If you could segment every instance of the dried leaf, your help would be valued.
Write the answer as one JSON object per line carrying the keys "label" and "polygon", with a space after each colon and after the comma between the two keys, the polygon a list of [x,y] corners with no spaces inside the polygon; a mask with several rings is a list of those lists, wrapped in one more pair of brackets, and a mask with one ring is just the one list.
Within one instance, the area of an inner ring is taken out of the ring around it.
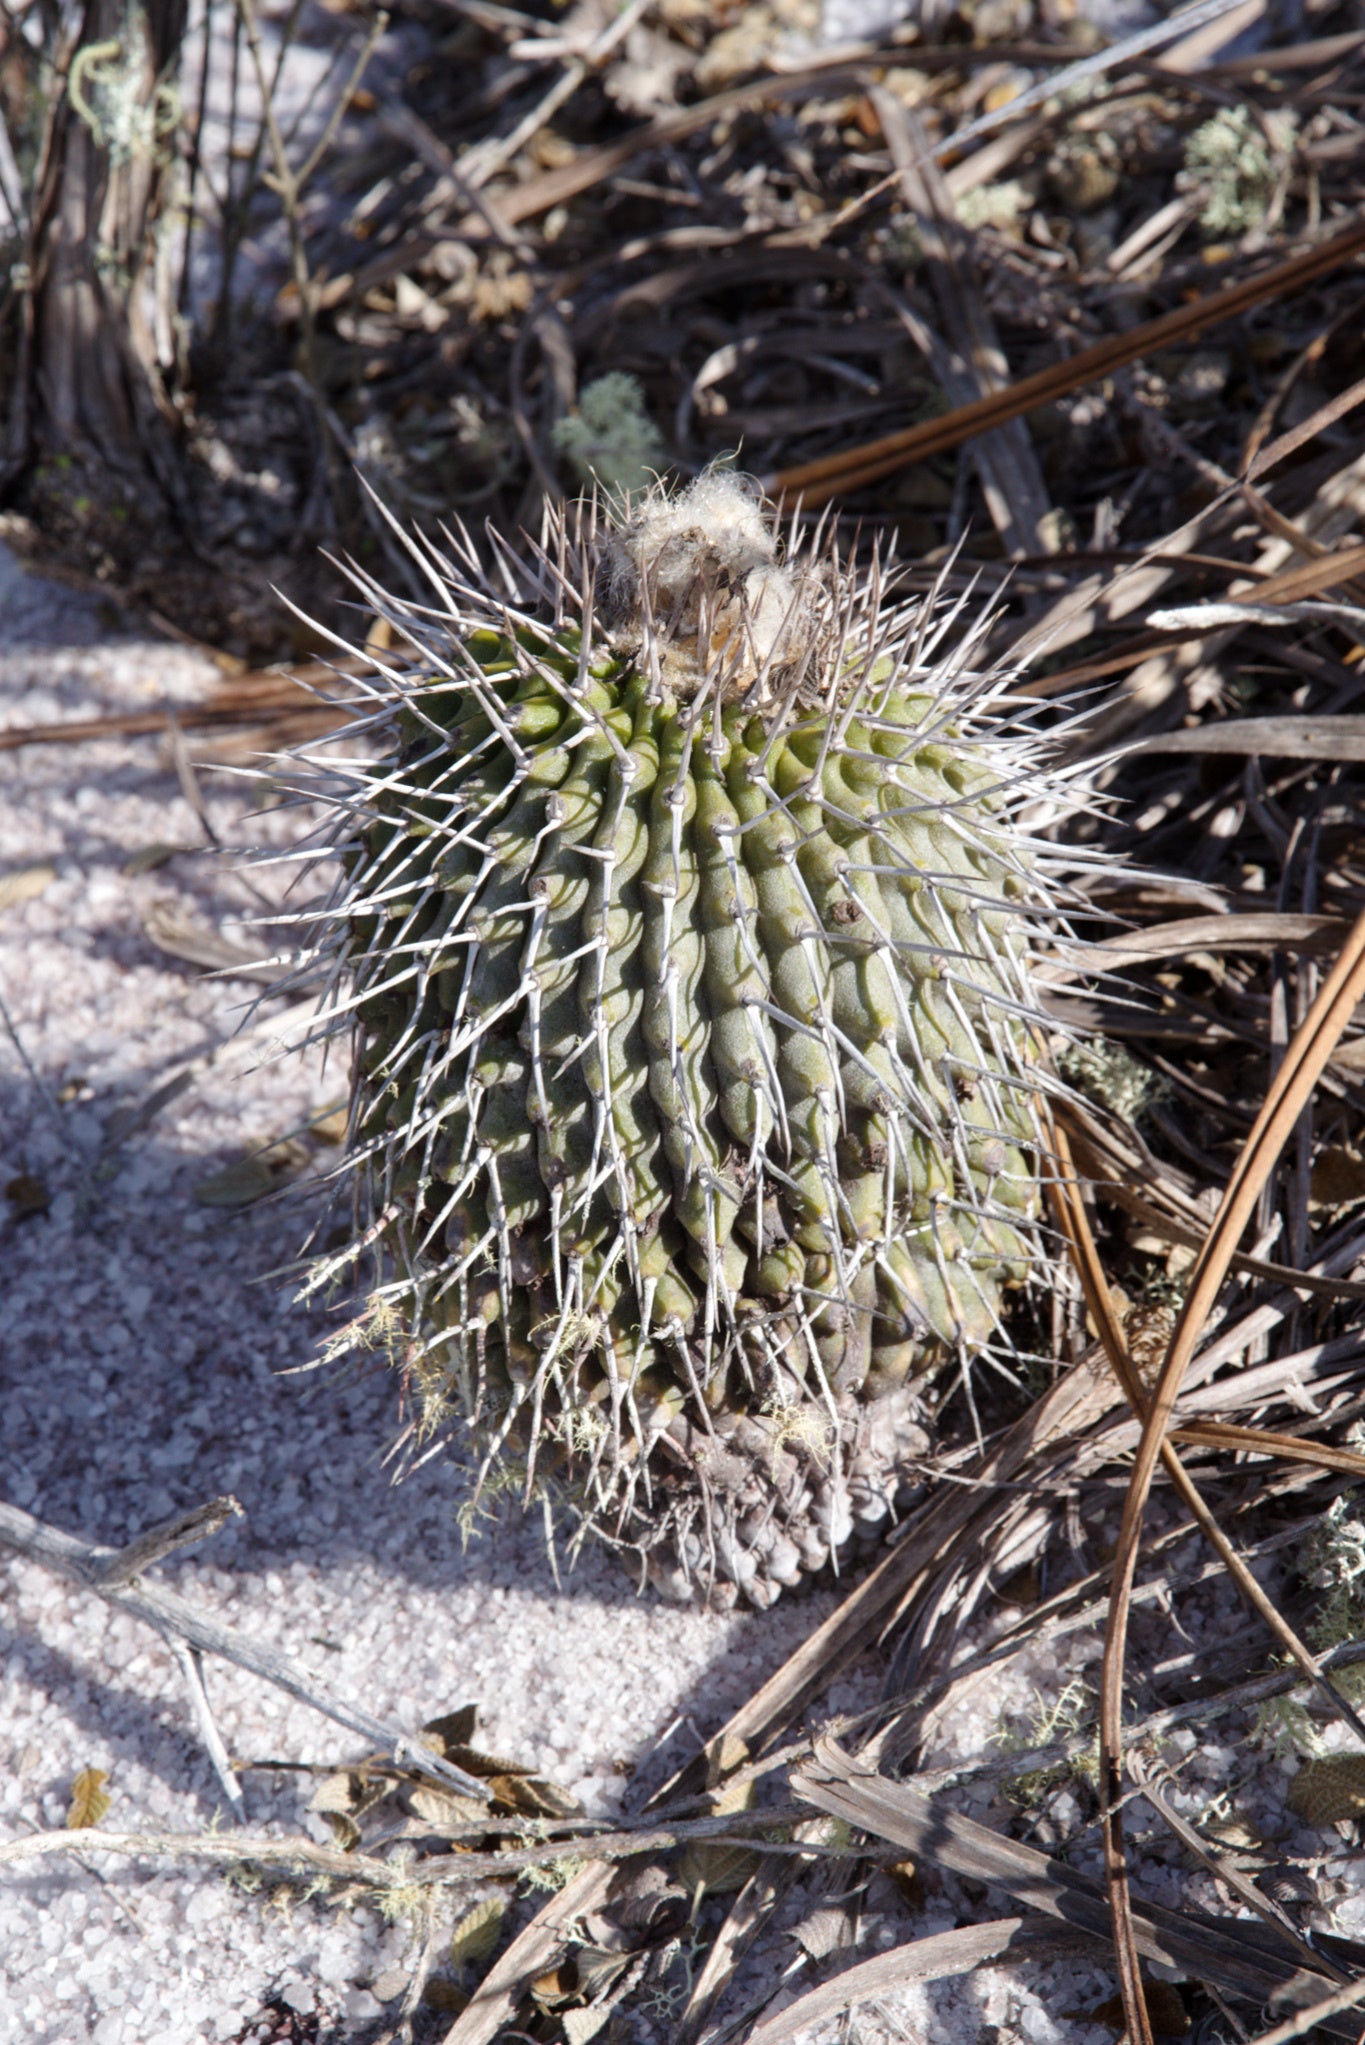
{"label": "dried leaf", "polygon": [[442,1757],[450,1759],[453,1748],[466,1748],[478,1726],[479,1705],[472,1703],[425,1722],[419,1735],[422,1744]]}
{"label": "dried leaf", "polygon": [[[340,1144],[345,1139],[349,1118],[349,1106],[344,1102],[339,1105],[330,1108],[314,1118],[309,1125],[310,1132],[315,1140],[330,1145]],[[472,1712],[476,1707],[468,1707]]]}
{"label": "dried leaf", "polygon": [[469,2005],[470,1996],[455,1983],[436,1975],[424,1985],[421,1998],[424,2006],[454,2015],[462,2013]]}
{"label": "dried leaf", "polygon": [[478,1902],[461,1918],[452,1935],[449,1961],[457,1968],[477,1963],[488,1957],[494,1949],[501,1933],[506,1907],[505,1899],[494,1897]]}
{"label": "dried leaf", "polygon": [[1365,1753],[1348,1753],[1321,1757],[1307,1761],[1291,1781],[1286,1798],[1287,1807],[1311,1826],[1319,1828],[1344,1820],[1355,1819],[1365,1812]]}
{"label": "dried leaf", "polygon": [[567,2045],[585,2045],[600,2032],[609,2020],[611,2013],[609,2005],[596,2008],[567,2009],[561,2016],[561,2025]]}
{"label": "dried leaf", "polygon": [[830,1954],[852,1942],[852,1929],[846,1909],[829,1906],[812,1911],[798,1923],[791,1934],[810,1958],[817,1962],[826,1959]]}
{"label": "dried leaf", "polygon": [[908,1858],[894,1864],[885,1870],[895,1884],[910,1911],[919,1912],[925,1908],[925,1890],[923,1878],[915,1862]]}
{"label": "dried leaf", "polygon": [[712,1809],[716,1815],[727,1815],[752,1808],[755,1802],[757,1786],[752,1780],[741,1783],[731,1783],[712,1794]]}
{"label": "dried leaf", "polygon": [[126,875],[133,877],[159,869],[173,857],[181,854],[198,851],[203,848],[168,842],[155,841],[134,851],[123,861],[122,870]]}
{"label": "dried leaf", "polygon": [[1313,1165],[1310,1183],[1309,1207],[1337,1208],[1352,1204],[1365,1197],[1365,1159],[1345,1147],[1333,1146],[1323,1151]]}
{"label": "dried leaf", "polygon": [[594,2001],[603,1996],[625,1971],[633,1958],[632,1953],[585,1943],[574,1948],[574,1964],[580,1996]]}
{"label": "dried leaf", "polygon": [[[748,1743],[735,1732],[726,1731],[707,1749],[707,1788],[714,1791],[727,1776],[734,1773],[748,1762],[750,1755]],[[715,1808],[735,1808],[719,1805]]]}
{"label": "dried leaf", "polygon": [[494,1755],[473,1747],[455,1744],[447,1747],[445,1758],[484,1780],[529,1777],[535,1772],[531,1768],[506,1757]]}
{"label": "dried leaf", "polygon": [[1029,1563],[1009,1575],[997,1586],[997,1595],[1004,1603],[1026,1608],[1037,1603],[1041,1596],[1041,1580],[1036,1563]]}
{"label": "dried leaf", "polygon": [[[679,1876],[691,1892],[701,1888],[714,1895],[733,1893],[743,1887],[757,1867],[760,1854],[747,1848],[696,1841],[690,1844],[679,1861]],[[756,1798],[756,1783],[750,1781],[722,1787],[712,1793],[712,1810],[717,1815],[725,1815],[752,1808]],[[742,1758],[747,1760],[748,1751],[746,1746]]]}
{"label": "dried leaf", "polygon": [[278,1181],[263,1156],[251,1156],[239,1160],[194,1186],[194,1197],[199,1204],[211,1207],[232,1209],[248,1205],[270,1192]]}
{"label": "dried leaf", "polygon": [[97,1825],[109,1811],[111,1800],[103,1787],[109,1778],[107,1771],[88,1766],[78,1774],[72,1783],[69,1807],[65,1823],[68,1829],[81,1829]]}
{"label": "dried leaf", "polygon": [[571,1794],[544,1779],[517,1774],[500,1774],[488,1778],[494,1801],[494,1809],[514,1812],[520,1815],[539,1818],[571,1818],[583,1815],[583,1807]]}
{"label": "dried leaf", "polygon": [[572,2000],[578,1994],[576,1974],[568,1963],[564,1962],[533,1978],[530,1984],[530,1995],[544,2010],[557,2010]]}
{"label": "dried leaf", "polygon": [[0,875],[0,912],[19,906],[40,896],[56,877],[54,867],[43,864],[20,869]]}
{"label": "dried leaf", "polygon": [[666,1917],[676,1921],[685,1916],[689,1896],[674,1875],[657,1862],[625,1862],[613,1878],[611,1899],[614,1918],[628,1931],[644,1931],[661,1928]]}
{"label": "dried leaf", "polygon": [[338,1813],[349,1815],[361,1806],[363,1793],[361,1777],[351,1770],[327,1775],[319,1783],[307,1806],[310,1811],[329,1814]]}
{"label": "dried leaf", "polygon": [[467,1798],[434,1786],[423,1784],[409,1791],[407,1802],[413,1813],[439,1831],[488,1820],[487,1808],[472,1798]]}
{"label": "dried leaf", "polygon": [[362,1837],[361,1829],[354,1819],[344,1812],[329,1809],[325,1814],[336,1844],[345,1852],[355,1851],[360,1845]]}

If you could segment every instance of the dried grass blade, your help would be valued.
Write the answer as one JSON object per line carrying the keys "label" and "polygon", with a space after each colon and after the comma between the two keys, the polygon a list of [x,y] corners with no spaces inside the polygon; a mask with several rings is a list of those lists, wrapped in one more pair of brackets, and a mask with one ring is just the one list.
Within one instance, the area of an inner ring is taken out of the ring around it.
{"label": "dried grass blade", "polygon": [[344,692],[332,701],[320,688],[344,683],[344,669],[351,664],[340,658],[335,665],[315,663],[293,675],[263,669],[234,676],[218,686],[205,702],[0,730],[0,753],[35,744],[68,744],[100,739],[166,733],[173,721],[186,730],[228,726],[246,721],[259,723],[263,717],[291,716],[306,720],[310,734],[342,724],[355,714]]}
{"label": "dried grass blade", "polygon": [[[831,1739],[819,1740],[811,1763],[792,1771],[792,1791],[815,1806],[918,1857],[1000,1889],[1033,1910],[1044,1911],[1080,1932],[1107,1943],[1108,1915],[1101,1881],[966,1817],[907,1783],[898,1783],[865,1770]],[[1303,1966],[1290,1940],[1268,1926],[1145,1902],[1133,1912],[1137,1946],[1147,1958],[1183,1969],[1231,1994],[1266,2003],[1277,2011],[1315,2002],[1335,1986],[1323,1972]],[[1342,2022],[1333,2034],[1354,2039],[1355,2029]]]}
{"label": "dried grass blade", "polygon": [[1365,1456],[1332,1445],[1274,1431],[1243,1427],[1219,1421],[1186,1423],[1171,1429],[1168,1439],[1190,1444],[1303,1462],[1365,1480]]}
{"label": "dried grass blade", "polygon": [[1126,1337],[1118,1320],[1103,1267],[1085,1209],[1069,1137],[1059,1122],[1052,1122],[1048,1154],[1045,1163],[1047,1193],[1061,1231],[1070,1247],[1089,1313],[1117,1381],[1133,1409],[1141,1414],[1145,1396],[1131,1361]]}
{"label": "dried grass blade", "polygon": [[[1365,1282],[1335,1278],[1239,1253],[1232,1258],[1231,1268],[1246,1275],[1327,1299],[1365,1299]],[[1204,1232],[1181,1224],[1161,1214],[1138,1196],[1124,1198],[1116,1192],[1112,1195],[1127,1210],[1167,1241],[1198,1249],[1203,1242]]]}
{"label": "dried grass blade", "polygon": [[711,2013],[733,1979],[742,1956],[800,1869],[800,1863],[780,1856],[766,1855],[735,1899],[711,1945],[671,2039],[671,2045],[697,2045]]}
{"label": "dried grass blade", "polygon": [[[1048,1188],[1060,1227],[1071,1246],[1088,1307],[1116,1375],[1137,1417],[1147,1423],[1149,1400],[1133,1368],[1124,1331],[1118,1321],[1080,1192],[1066,1132],[1058,1127],[1053,1132],[1053,1168]],[[1314,1658],[1283,1619],[1218,1524],[1168,1438],[1159,1443],[1160,1456],[1170,1478],[1193,1518],[1247,1600],[1315,1681],[1323,1682]],[[1126,1862],[1120,1857],[1117,1875],[1106,1834],[1106,1861],[1112,1897],[1120,1886],[1123,1900],[1114,1909],[1117,1967],[1127,2020],[1136,2039],[1142,2039],[1149,2020],[1127,1902]],[[1327,1692],[1350,1722],[1356,1717],[1331,1688]]]}
{"label": "dried grass blade", "polygon": [[[1068,1129],[1068,1155],[1080,1164],[1079,1177],[1168,1241],[1197,1249],[1205,1242],[1208,1223],[1175,1182],[1158,1180],[1145,1159],[1090,1116],[1083,1116],[1074,1103],[1058,1103],[1053,1107],[1054,1121]],[[1338,1300],[1365,1298],[1365,1282],[1338,1277],[1318,1270],[1304,1270],[1239,1252],[1231,1260],[1231,1269],[1301,1293]]]}
{"label": "dried grass blade", "polygon": [[1250,2041],[1250,2045],[1292,2045],[1292,2041],[1306,2036],[1320,2024],[1325,2024],[1326,2020],[1357,2006],[1365,1999],[1365,1977],[1348,1985]]}
{"label": "dried grass blade", "polygon": [[1251,579],[1255,565],[1249,562],[1247,588],[1257,603],[1288,604],[1313,597],[1328,589],[1338,587],[1360,574],[1365,574],[1365,543],[1340,549],[1275,573],[1258,581]]}
{"label": "dried grass blade", "polygon": [[[1292,603],[1342,585],[1365,570],[1365,546],[1351,546],[1288,569],[1265,575],[1254,561],[1231,569],[1236,581],[1257,603]],[[1098,576],[1062,598],[1042,618],[1033,622],[1014,648],[1012,657],[1020,664],[1090,634],[1085,614],[1101,595]],[[1163,635],[1138,633],[1117,653],[1020,684],[1019,694],[1041,698],[1066,693],[1093,680],[1139,667],[1170,644]],[[1104,619],[1110,625],[1147,603],[1170,579],[1180,559],[1169,537],[1164,551],[1157,550],[1121,569],[1105,594]],[[1183,529],[1191,549],[1198,529],[1197,521]],[[1198,558],[1191,550],[1186,558],[1194,565]]]}
{"label": "dried grass blade", "polygon": [[[1166,1432],[1185,1372],[1261,1190],[1365,990],[1365,918],[1361,917],[1294,1039],[1241,1154],[1193,1276],[1145,1423],[1132,1473],[1116,1552],[1102,1676],[1100,1711],[1102,1788],[1105,1804],[1105,1861],[1126,2022],[1134,2039],[1150,2045],[1150,2029],[1136,1961],[1133,1906],[1128,1887],[1122,1823],[1123,1735],[1122,1706],[1127,1622],[1145,1508],[1157,1464],[1166,1449]],[[1341,1702],[1312,1663],[1315,1679],[1340,1706]]]}
{"label": "dried grass blade", "polygon": [[[929,281],[935,293],[952,357],[932,365],[951,398],[964,403],[996,393],[1008,384],[1009,367],[971,262],[972,243],[957,221],[953,197],[934,159],[932,146],[922,123],[885,86],[871,85],[868,98],[889,148],[910,217],[917,230]],[[1050,502],[1035,448],[1020,420],[983,432],[975,456],[988,510],[1008,555],[1046,552],[1045,533]]]}
{"label": "dried grass blade", "polygon": [[[0,1501],[0,1549],[13,1550],[64,1577],[166,1636],[177,1636],[198,1652],[219,1656],[256,1675],[401,1759],[403,1765],[422,1769],[442,1786],[486,1802],[490,1796],[485,1784],[462,1769],[415,1746],[406,1733],[336,1693],[276,1646],[226,1626],[153,1578],[138,1574],[125,1583],[116,1565],[128,1563],[128,1549],[111,1550],[91,1543]],[[148,1554],[169,1533],[187,1523],[180,1519],[149,1531],[155,1538]],[[212,1532],[219,1502],[212,1501],[200,1526]]]}
{"label": "dried grass blade", "polygon": [[1310,1967],[1324,1967],[1340,1974],[1344,1971],[1329,1956],[1318,1953],[1295,1926],[1282,1906],[1262,1891],[1237,1868],[1227,1856],[1212,1852],[1195,1826],[1190,1825],[1173,1806],[1135,1754],[1129,1768],[1145,1797],[1188,1851],[1253,1913],[1286,1937]]}
{"label": "dried grass blade", "polygon": [[1006,1917],[983,1925],[968,1925],[914,1939],[860,1963],[812,1989],[750,2032],[745,2045],[783,2045],[808,2026],[837,2017],[858,2003],[913,1983],[949,1978],[1002,1959],[1041,1960],[1075,1948],[1075,1935],[1059,1934],[1055,1920],[1042,1915]]}
{"label": "dried grass blade", "polygon": [[1229,719],[1181,730],[1155,734],[1134,743],[1130,749],[1134,753],[1160,753],[1229,754],[1356,762],[1365,761],[1365,717],[1354,715],[1333,716],[1270,716],[1262,718]]}
{"label": "dried grass blade", "polygon": [[1295,451],[1365,401],[1365,379],[1361,379],[1316,409],[1306,420],[1282,434],[1254,457],[1246,471],[1245,481],[1254,482]]}
{"label": "dried grass blade", "polygon": [[798,101],[815,94],[858,84],[862,75],[859,66],[838,59],[784,75],[771,74],[725,90],[701,102],[663,115],[614,142],[580,154],[569,163],[498,197],[502,217],[512,225],[540,215],[593,187],[640,155],[666,148],[708,127],[728,113],[781,100]]}
{"label": "dried grass blade", "polygon": [[[1178,918],[1108,938],[1074,957],[1086,957],[1093,964],[1096,953],[1128,960],[1155,958],[1168,961],[1172,955],[1194,950],[1225,951],[1244,948],[1301,951],[1324,949],[1335,954],[1350,925],[1337,916],[1268,912]],[[1157,750],[1160,745],[1145,746],[1133,750]],[[1365,717],[1357,721],[1365,734]]]}

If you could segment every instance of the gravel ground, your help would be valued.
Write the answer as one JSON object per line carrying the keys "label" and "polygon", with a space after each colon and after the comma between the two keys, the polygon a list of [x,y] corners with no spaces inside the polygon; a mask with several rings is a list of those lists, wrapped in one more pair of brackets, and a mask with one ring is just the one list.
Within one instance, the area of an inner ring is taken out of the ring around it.
{"label": "gravel ground", "polygon": [[[538,1522],[497,1522],[466,1547],[456,1525],[462,1478],[448,1457],[393,1485],[381,1461],[397,1417],[393,1379],[369,1363],[312,1371],[334,1320],[294,1302],[283,1266],[300,1248],[308,1200],[224,1209],[201,1198],[225,1169],[333,1105],[344,1081],[315,1051],[262,1061],[229,1041],[259,990],[244,980],[206,978],[157,950],[143,925],[167,904],[231,935],[259,908],[233,849],[295,843],[303,820],[283,807],[253,813],[264,783],[205,779],[215,850],[155,737],[0,752],[0,1258],[6,1307],[0,1327],[0,1497],[88,1539],[119,1543],[168,1515],[231,1490],[246,1516],[162,1567],[161,1578],[218,1619],[290,1650],[337,1692],[410,1729],[462,1703],[478,1702],[486,1744],[555,1779],[600,1813],[618,1807],[631,1766],[684,1759],[831,1608],[830,1590],[784,1601],[768,1613],[723,1617],[638,1599],[612,1559],[590,1551],[557,1588]],[[210,1871],[102,1860],[49,1860],[6,1875],[0,1922],[0,2040],[35,2045],[201,2045],[284,2037],[363,2045],[388,2035],[414,1928],[319,1896],[285,1908]],[[106,1771],[110,1827],[184,1832],[232,1822],[170,1654],[155,1634],[27,1562],[0,1561],[0,1837],[62,1825],[80,1771]],[[91,599],[25,576],[0,552],[0,694],[5,722],[28,725],[201,697],[213,671],[200,658],[129,628]],[[936,2045],[1099,2045],[1112,2034],[1083,2019],[1114,1987],[1102,1970],[1034,1965],[911,1990],[805,2036],[803,2045],[933,2038]],[[230,1751],[244,1760],[336,1761],[359,1754],[354,1737],[230,1665],[212,1664],[209,1691]],[[1098,1639],[1076,1635],[1064,1654],[984,1684],[938,1733],[929,1766],[980,1752],[1005,1715],[1024,1721],[1099,1655]],[[862,1952],[957,1923],[973,1910],[946,1880],[913,1919],[885,1884],[863,1911]],[[331,1838],[296,1777],[266,1771],[247,1776],[247,1821]],[[773,1938],[740,1977],[744,2001],[777,1986],[797,1947]],[[1195,1756],[1189,1811],[1213,1797],[1236,1757],[1212,1747]],[[1246,1624],[1223,1586],[1207,1605],[1209,1651]],[[868,1702],[878,1673],[869,1667],[838,1686],[826,1710]],[[773,1929],[792,1930],[824,1901],[816,1885],[791,1895]],[[1154,1870],[1147,1892],[1176,1903],[1185,1879],[1174,1864]],[[149,1115],[146,1105],[187,1060],[192,1082]],[[1365,1920],[1359,1881],[1346,1879],[1341,1929]],[[669,2024],[638,2019],[629,2045],[664,2045]],[[278,899],[292,875],[288,863],[253,876]],[[1268,1763],[1269,1804],[1282,1812],[1284,1773]],[[330,1153],[308,1145],[314,1173]]]}

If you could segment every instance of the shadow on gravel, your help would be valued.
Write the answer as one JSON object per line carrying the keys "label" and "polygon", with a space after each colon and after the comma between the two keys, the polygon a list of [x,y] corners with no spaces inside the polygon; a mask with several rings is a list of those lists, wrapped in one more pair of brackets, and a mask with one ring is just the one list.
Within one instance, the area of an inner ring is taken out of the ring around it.
{"label": "shadow on gravel", "polygon": [[[150,1071],[114,1099],[69,1103],[0,1081],[0,1185],[15,1188],[0,1213],[0,1249],[10,1302],[0,1352],[7,1421],[0,1447],[0,1495],[89,1539],[121,1544],[151,1522],[230,1490],[246,1509],[200,1552],[218,1568],[268,1569],[305,1553],[333,1564],[371,1559],[429,1588],[474,1581],[510,1589],[553,1580],[541,1511],[526,1516],[515,1501],[473,1509],[470,1466],[454,1430],[439,1452],[398,1480],[386,1463],[406,1418],[400,1376],[372,1352],[325,1361],[328,1342],[363,1309],[363,1295],[299,1304],[300,1256],[314,1227],[328,1243],[330,1191],[321,1181],[338,1153],[318,1147],[302,1182],[238,1210],[202,1205],[196,1196],[242,1160],[240,1150],[186,1154],[145,1133],[115,1144],[106,1134],[156,1088],[162,1074]],[[563,1595],[630,1605],[639,1595],[623,1564],[590,1542],[570,1566],[567,1521],[556,1546]]]}
{"label": "shadow on gravel", "polygon": [[121,626],[130,622],[122,607],[109,596],[27,572],[11,548],[0,541],[0,653],[64,647],[91,647],[104,642]]}
{"label": "shadow on gravel", "polygon": [[[430,1588],[474,1581],[511,1589],[550,1575],[541,1516],[481,1513],[467,1542],[457,1521],[471,1488],[457,1448],[438,1455],[397,1483],[383,1463],[403,1420],[400,1379],[379,1356],[320,1362],[327,1340],[358,1311],[354,1296],[335,1307],[295,1303],[295,1262],[327,1201],[322,1190],[306,1184],[237,1210],[201,1205],[196,1195],[242,1158],[240,1150],[185,1154],[148,1133],[111,1145],[107,1133],[162,1077],[153,1071],[112,1099],[61,1102],[51,1090],[0,1083],[0,1251],[7,1301],[0,1365],[7,1420],[0,1443],[0,1495],[87,1539],[120,1544],[151,1522],[230,1490],[246,1509],[200,1552],[216,1568],[262,1570],[305,1556],[334,1566],[369,1559]],[[628,1604],[636,1594],[620,1566],[591,1548],[571,1571],[561,1557],[562,1592]],[[325,1170],[336,1154],[322,1150],[314,1166]]]}

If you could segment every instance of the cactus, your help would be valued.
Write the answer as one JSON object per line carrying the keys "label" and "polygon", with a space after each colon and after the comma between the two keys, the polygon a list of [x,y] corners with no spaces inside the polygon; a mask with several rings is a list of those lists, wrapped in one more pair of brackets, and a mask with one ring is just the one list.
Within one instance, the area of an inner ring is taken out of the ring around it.
{"label": "cactus", "polygon": [[410,671],[380,667],[371,730],[387,750],[356,765],[319,754],[345,877],[321,920],[335,1023],[355,1036],[350,1162],[365,1196],[354,1247],[378,1247],[385,1265],[371,1311],[405,1329],[404,1358],[429,1423],[463,1415],[485,1480],[571,1499],[583,1525],[633,1553],[665,1594],[765,1604],[889,1511],[903,1461],[926,1448],[920,1393],[934,1369],[999,1344],[1002,1292],[1025,1282],[1035,1258],[1037,1076],[1028,977],[1029,938],[1053,888],[1050,851],[1020,828],[1018,811],[1055,791],[1033,739],[991,726],[1004,679],[970,673],[975,634],[954,607],[889,603],[878,564],[859,574],[817,545],[782,552],[754,485],[713,470],[676,496],[659,492],[607,521],[595,506],[553,521],[541,547],[501,548],[493,581],[465,538],[407,542],[435,597],[427,607],[396,602],[359,577],[364,595],[416,650]]}

